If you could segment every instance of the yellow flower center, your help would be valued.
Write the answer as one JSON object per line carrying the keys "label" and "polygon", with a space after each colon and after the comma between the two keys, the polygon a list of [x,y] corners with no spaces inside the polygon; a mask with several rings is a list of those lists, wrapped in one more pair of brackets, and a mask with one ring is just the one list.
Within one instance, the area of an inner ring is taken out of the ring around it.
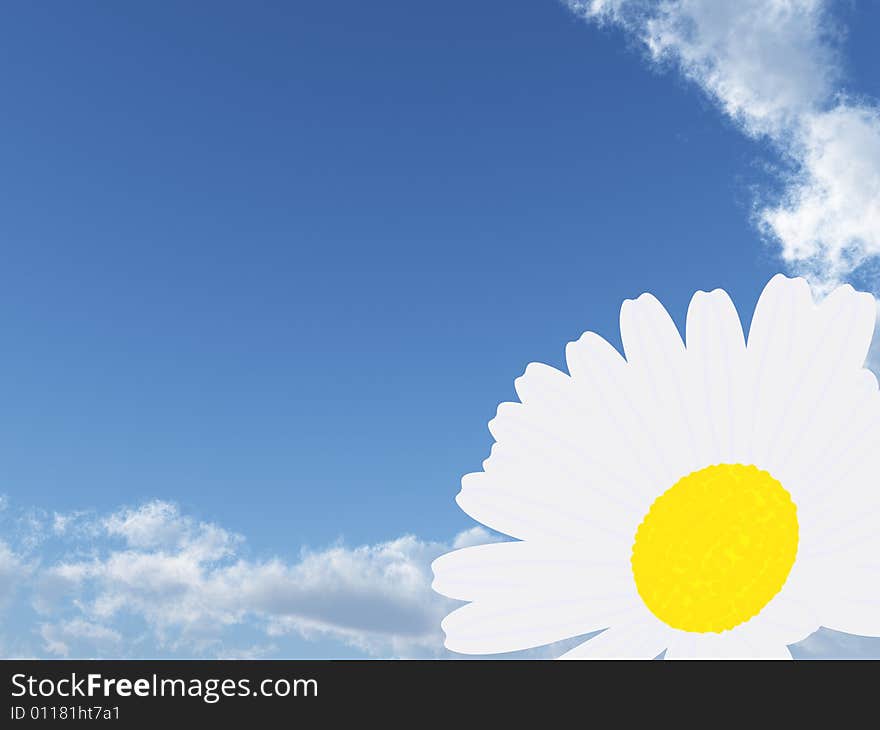
{"label": "yellow flower center", "polygon": [[795,561],[799,534],[796,507],[787,490],[767,472],[750,465],[718,464],[686,475],[655,500],[636,532],[631,562],[637,591],[651,612],[671,627],[690,632],[723,632],[751,619],[781,590]]}

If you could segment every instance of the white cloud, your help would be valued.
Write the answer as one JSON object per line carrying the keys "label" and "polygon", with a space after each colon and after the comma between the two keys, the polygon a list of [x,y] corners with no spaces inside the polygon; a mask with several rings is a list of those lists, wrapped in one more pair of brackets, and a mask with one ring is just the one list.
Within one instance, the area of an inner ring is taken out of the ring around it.
{"label": "white cloud", "polygon": [[792,144],[792,154],[797,166],[790,176],[784,199],[778,205],[761,210],[760,222],[781,242],[783,259],[827,286],[840,283],[859,267],[880,253],[880,116],[874,107],[842,104],[827,112],[804,115],[798,135]]}
{"label": "white cloud", "polygon": [[763,232],[779,244],[782,256],[792,270],[808,277],[821,292],[843,281],[880,252],[880,120],[876,104],[848,99],[842,94],[842,71],[837,45],[842,35],[834,23],[827,0],[665,0],[566,0],[571,9],[592,21],[621,26],[638,38],[654,62],[672,64],[716,101],[720,108],[751,137],[768,139],[777,148],[790,168],[780,199],[759,204],[754,217]]}
{"label": "white cloud", "polygon": [[93,652],[92,656],[96,658],[107,658],[118,654],[123,643],[123,638],[121,633],[113,629],[78,618],[54,624],[45,623],[40,626],[40,634],[43,640],[46,651],[50,654],[62,657],[68,657],[71,653],[71,647],[79,645],[86,647],[86,653]]}
{"label": "white cloud", "polygon": [[68,513],[53,512],[50,527],[53,536],[58,537],[76,537],[95,536],[103,529],[101,525],[95,524],[92,515],[86,511],[76,511]]}
{"label": "white cloud", "polygon": [[193,554],[206,560],[219,559],[232,553],[241,538],[209,523],[197,523],[190,518],[180,514],[176,505],[161,501],[153,501],[135,509],[128,509],[112,514],[103,521],[103,525],[109,535],[123,538],[130,548],[178,552],[189,555]]}
{"label": "white cloud", "polygon": [[269,619],[269,632],[276,635],[295,630],[305,636],[323,634],[335,637],[373,654],[410,655],[423,652],[437,653],[442,646],[440,622],[449,607],[431,591],[430,562],[449,547],[445,544],[421,541],[411,535],[389,542],[349,549],[342,546],[307,554],[293,567],[274,562],[258,566],[240,565],[216,577],[215,591],[222,596],[231,584],[239,586],[241,602]]}
{"label": "white cloud", "polygon": [[6,543],[0,540],[0,607],[10,600],[23,580],[30,573],[31,568],[22,557],[13,552]]}
{"label": "white cloud", "polygon": [[45,529],[65,536],[65,556],[45,564],[31,582],[33,608],[45,617],[38,630],[46,652],[54,655],[119,653],[123,646],[112,644],[120,626],[135,619],[143,623],[158,649],[186,654],[247,655],[268,651],[266,642],[240,650],[228,644],[228,636],[243,628],[274,640],[292,634],[308,639],[331,638],[377,656],[437,655],[443,652],[440,621],[454,604],[431,591],[431,560],[450,549],[498,539],[479,526],[456,535],[449,543],[426,541],[410,536],[372,545],[349,547],[341,544],[320,550],[303,550],[296,559],[245,559],[242,538],[217,525],[197,521],[181,513],[176,505],[155,500],[136,508],[124,509],[103,517],[75,512],[76,519],[57,516]]}
{"label": "white cloud", "polygon": [[452,544],[453,549],[458,549],[493,542],[498,539],[484,527],[478,525],[459,533],[455,537]]}
{"label": "white cloud", "polygon": [[568,3],[575,11],[593,20],[621,25],[636,34],[656,61],[670,61],[678,65],[684,75],[697,83],[716,100],[727,114],[742,123],[752,135],[779,133],[832,93],[839,75],[834,47],[827,42],[829,22],[824,0],[679,0],[669,2],[653,2],[642,0],[572,0]]}
{"label": "white cloud", "polygon": [[264,644],[255,644],[242,648],[236,648],[220,649],[215,658],[220,659],[233,659],[244,660],[265,658],[279,653],[279,646],[271,643]]}

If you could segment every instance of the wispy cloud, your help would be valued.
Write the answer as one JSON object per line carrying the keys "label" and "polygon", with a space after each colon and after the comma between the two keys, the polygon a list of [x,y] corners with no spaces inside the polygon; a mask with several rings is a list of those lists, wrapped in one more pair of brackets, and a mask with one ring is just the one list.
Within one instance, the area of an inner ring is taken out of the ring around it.
{"label": "wispy cloud", "polygon": [[818,290],[824,291],[846,280],[880,253],[880,113],[874,102],[845,95],[839,45],[845,34],[835,24],[829,0],[564,0],[572,10],[593,22],[620,26],[638,40],[653,63],[674,65],[685,77],[698,85],[749,137],[770,141],[785,162],[782,193],[773,199],[755,202],[755,221],[764,235],[777,243],[782,257],[792,271],[807,276]]}
{"label": "wispy cloud", "polygon": [[4,542],[0,539],[0,608],[4,607],[13,596],[31,570],[23,557],[17,554]]}
{"label": "wispy cloud", "polygon": [[79,618],[56,622],[40,624],[39,632],[43,642],[45,651],[52,656],[68,657],[72,654],[91,656],[98,658],[119,655],[123,645],[123,636],[119,631]]}

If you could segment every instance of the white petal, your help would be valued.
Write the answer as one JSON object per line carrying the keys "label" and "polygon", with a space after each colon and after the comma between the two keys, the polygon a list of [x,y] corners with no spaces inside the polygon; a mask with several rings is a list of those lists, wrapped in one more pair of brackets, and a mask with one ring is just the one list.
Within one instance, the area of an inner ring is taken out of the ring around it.
{"label": "white petal", "polygon": [[[638,522],[635,511],[626,519],[609,519],[609,514],[613,514],[610,503],[599,498],[584,484],[580,493],[574,492],[576,485],[560,479],[553,480],[553,469],[546,469],[542,479],[533,476],[525,464],[519,472],[512,466],[490,474],[482,472],[465,475],[462,480],[462,489],[455,499],[462,509],[476,520],[501,533],[523,540],[536,540],[574,545],[586,553],[604,553],[608,551],[623,551],[631,547]],[[564,490],[568,493],[565,499],[558,498]]]}
{"label": "white petal", "polygon": [[753,399],[752,460],[778,477],[796,470],[804,457],[823,450],[822,446],[834,436],[852,408],[850,395],[858,380],[871,337],[876,309],[872,297],[845,286],[833,292],[819,305],[814,304],[806,281],[776,276],[767,286],[758,303],[749,336],[748,347],[749,365],[754,383]]}
{"label": "white petal", "polygon": [[[872,588],[869,595],[853,595],[843,592],[838,595],[836,600],[828,606],[822,625],[826,628],[854,635],[880,637],[880,597],[876,588]],[[872,578],[875,583],[880,580],[880,575],[876,574]]]}
{"label": "white petal", "polygon": [[817,315],[808,284],[802,279],[789,279],[777,274],[766,286],[758,302],[749,333],[747,351],[753,386],[751,423],[748,429],[748,462],[758,464],[777,476],[779,471],[779,459],[773,460],[775,442],[786,425],[786,419],[793,404],[798,379],[810,362],[810,358],[816,348],[815,334]]}
{"label": "white petal", "polygon": [[468,604],[450,613],[441,624],[446,636],[445,646],[452,651],[467,654],[484,654],[503,653],[543,646],[554,642],[604,629],[614,622],[640,613],[640,608],[630,599],[589,599],[581,596],[565,599],[556,595],[548,596],[528,593],[525,586],[521,596],[515,600],[504,599],[496,602],[481,601]]}
{"label": "white petal", "polygon": [[876,447],[880,425],[880,397],[875,376],[867,370],[861,370],[849,376],[838,378],[824,389],[827,397],[815,417],[807,422],[787,426],[794,433],[785,437],[789,447],[775,449],[773,473],[791,493],[799,509],[799,519],[807,520],[812,509],[825,525],[834,524],[835,520],[829,520],[829,509],[843,508],[852,514],[852,497],[843,497],[840,492],[849,493],[855,487],[858,498],[870,498],[875,490],[864,490],[858,482],[874,485],[880,453]]}
{"label": "white petal", "polygon": [[464,548],[444,555],[434,561],[432,567],[435,577],[432,589],[450,598],[469,601],[482,600],[499,601],[505,597],[515,603],[524,592],[534,592],[545,597],[560,596],[564,599],[582,597],[588,600],[598,597],[631,597],[636,600],[628,553],[613,555],[592,555],[560,545],[537,544],[529,542],[506,542]]}
{"label": "white petal", "polygon": [[771,358],[782,360],[790,360],[794,332],[802,328],[802,320],[812,314],[815,309],[809,286],[803,278],[789,278],[777,273],[767,284],[761,294],[757,303],[750,327],[747,346],[750,353],[759,360]]}
{"label": "white petal", "polygon": [[836,289],[820,303],[819,308],[823,329],[822,338],[825,344],[825,350],[829,355],[833,354],[832,360],[839,370],[846,372],[861,369],[864,365],[874,332],[876,317],[876,301],[870,293],[856,291],[848,284]]}
{"label": "white petal", "polygon": [[[842,470],[830,476],[825,483],[826,489],[820,500],[811,495],[800,501],[798,509],[801,537],[798,559],[810,560],[817,556],[833,557],[851,551],[861,551],[865,554],[876,554],[880,560],[880,553],[871,553],[880,549],[880,498],[878,494],[877,475],[880,471],[880,460],[873,454],[859,462],[852,471]],[[880,442],[880,428],[876,436]],[[834,478],[840,474],[840,482]]]}
{"label": "white petal", "polygon": [[640,391],[631,368],[616,350],[604,339],[592,332],[585,332],[580,339],[567,345],[566,358],[577,401],[583,404],[582,419],[577,428],[593,458],[621,473],[619,483],[632,493],[646,499],[645,510],[656,495],[657,484],[665,479],[664,472],[657,466],[666,460],[667,456],[655,442],[652,423],[641,411]]}
{"label": "white petal", "polygon": [[533,401],[543,401],[549,393],[557,392],[567,387],[570,376],[552,367],[542,363],[530,363],[527,367],[525,373],[515,380],[514,384],[518,397],[523,404],[528,404]]}
{"label": "white petal", "polygon": [[[496,440],[489,458],[484,463],[484,473],[465,475],[457,502],[473,518],[501,532],[520,539],[561,539],[588,544],[588,549],[610,548],[605,536],[611,537],[617,550],[628,550],[638,523],[654,496],[652,479],[646,478],[636,465],[638,459],[626,458],[619,431],[608,426],[608,411],[590,402],[590,389],[548,366],[532,364],[517,382],[517,390],[524,403],[502,403],[489,428]],[[622,411],[612,390],[608,395],[614,405],[611,414]]]}
{"label": "white petal", "polygon": [[658,365],[665,366],[668,359],[679,359],[684,353],[684,345],[674,323],[665,308],[652,294],[644,293],[635,300],[625,300],[621,308],[620,319],[620,327],[626,360],[631,366],[653,368]]}
{"label": "white petal", "polygon": [[617,350],[603,338],[594,332],[586,332],[576,341],[568,344],[566,348],[566,363],[572,378],[586,383],[593,383],[597,373],[607,373],[613,380],[618,381],[623,377],[626,369],[626,362]]}
{"label": "white petal", "polygon": [[827,435],[825,446],[815,440],[804,450],[799,479],[803,482],[793,494],[797,503],[800,528],[800,543],[796,567],[805,573],[805,600],[815,607],[819,624],[848,633],[880,636],[880,489],[877,484],[880,468],[880,397],[875,376],[862,370],[858,378],[846,378],[854,386],[851,390],[834,392],[833,403],[847,403],[847,409],[834,416],[825,415],[829,428],[837,432]]}
{"label": "white petal", "polygon": [[811,556],[809,563],[813,603],[820,607],[819,619],[822,626],[846,633],[867,636],[880,636],[880,535],[875,527],[874,533],[866,533],[861,539],[846,542],[846,549],[831,549],[825,554]]}
{"label": "white petal", "polygon": [[663,652],[666,647],[668,639],[667,632],[647,624],[615,626],[577,646],[560,657],[562,659],[653,659]]}
{"label": "white petal", "polygon": [[[630,461],[614,457],[608,447],[621,441],[615,433],[609,437],[608,411],[600,410],[585,400],[583,390],[574,386],[571,378],[547,366],[532,363],[516,384],[524,404],[502,403],[489,426],[498,446],[483,466],[488,474],[510,465],[519,477],[516,481],[530,492],[546,495],[546,499],[564,501],[573,493],[577,495],[588,489],[599,493],[608,508],[642,509],[644,501],[633,497],[633,492],[639,492],[644,482],[630,466]],[[505,488],[516,489],[518,484],[510,484]]]}
{"label": "white petal", "polygon": [[644,441],[643,449],[652,449],[659,459],[657,481],[661,492],[672,485],[683,475],[703,466],[697,445],[697,428],[688,405],[689,376],[684,345],[672,319],[657,299],[649,294],[644,294],[636,300],[626,300],[621,308],[620,321],[621,335],[633,385],[633,396],[648,435]]}
{"label": "white petal", "polygon": [[827,443],[852,416],[853,393],[860,388],[860,376],[873,331],[876,308],[873,297],[869,294],[855,292],[852,287],[844,286],[831,293],[818,307],[811,306],[798,314],[799,336],[794,359],[777,363],[777,367],[767,369],[777,375],[773,402],[778,410],[767,422],[777,424],[775,431],[765,433],[762,453],[766,454],[768,467],[781,471],[791,469],[791,462],[799,462],[814,449],[821,452]]}
{"label": "white petal", "polygon": [[793,658],[786,644],[778,642],[757,643],[747,640],[735,629],[721,634],[683,634],[675,637],[666,651],[665,658],[670,660],[691,659],[780,659],[789,660]]}
{"label": "white petal", "polygon": [[788,646],[780,644],[769,644],[756,647],[750,646],[743,644],[741,653],[731,653],[730,658],[756,659],[773,660],[792,660],[793,658]]}
{"label": "white petal", "polygon": [[690,395],[695,420],[699,426],[694,430],[703,465],[719,463],[735,463],[743,459],[745,443],[743,435],[748,423],[748,386],[745,359],[746,352],[743,331],[737,311],[725,291],[717,289],[709,293],[699,291],[693,296],[688,309],[686,331],[688,361],[690,369]]}

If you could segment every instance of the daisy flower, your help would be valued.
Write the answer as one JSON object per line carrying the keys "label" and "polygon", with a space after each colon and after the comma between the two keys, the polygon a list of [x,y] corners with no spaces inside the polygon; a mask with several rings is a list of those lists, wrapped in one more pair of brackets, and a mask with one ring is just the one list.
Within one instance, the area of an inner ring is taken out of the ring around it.
{"label": "daisy flower", "polygon": [[685,342],[664,307],[649,293],[624,303],[619,317],[624,356],[591,331],[566,347],[567,373],[533,362],[515,384],[520,403],[502,403],[489,426],[495,442],[482,471],[464,476],[457,502],[472,518],[515,540],[466,548],[443,555],[433,563],[435,591],[468,603],[445,617],[446,646],[457,653],[488,654],[521,650],[601,631],[565,654],[562,658],[653,658],[665,651],[667,657],[790,658],[788,647],[822,626],[854,634],[880,635],[880,398],[876,377],[863,366],[873,333],[876,307],[873,297],[844,285],[816,304],[805,280],[775,276],[758,300],[746,342],[736,308],[724,291],[696,292],[688,307]]}

